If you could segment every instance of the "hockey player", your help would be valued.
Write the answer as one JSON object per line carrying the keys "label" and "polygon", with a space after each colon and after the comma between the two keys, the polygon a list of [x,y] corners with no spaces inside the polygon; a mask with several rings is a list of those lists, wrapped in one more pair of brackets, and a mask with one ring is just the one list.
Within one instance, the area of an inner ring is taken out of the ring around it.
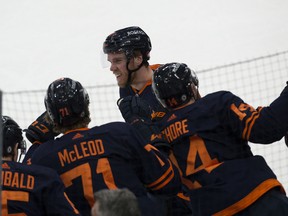
{"label": "hockey player", "polygon": [[221,91],[209,94],[201,98],[198,91],[198,80],[195,73],[184,63],[169,63],[158,68],[153,75],[153,89],[159,101],[171,111],[161,122],[162,126],[162,133],[166,135],[167,139],[171,145],[175,159],[175,163],[179,166],[185,179],[185,183],[193,208],[193,215],[212,216],[235,215],[239,216],[274,215],[281,216],[288,215],[288,200],[281,184],[262,156],[254,155],[247,142],[268,144],[280,140],[288,129],[288,85],[282,92],[269,106],[255,109],[240,98],[228,91]]}
{"label": "hockey player", "polygon": [[48,168],[35,165],[30,166],[17,162],[18,152],[19,148],[23,153],[26,149],[26,146],[22,136],[22,131],[18,124],[9,116],[2,116],[3,141],[2,156],[2,176],[1,180],[2,190],[1,197],[2,207],[1,211],[3,216],[14,215],[19,215],[40,216],[38,215],[49,216],[53,215],[55,216],[80,215],[77,209],[76,209],[68,198],[64,191],[65,187],[58,174],[53,170]]}
{"label": "hockey player", "polygon": [[[169,196],[175,195],[179,191],[181,184],[178,171],[167,158],[154,147],[146,142],[133,127],[126,123],[122,122],[116,122],[94,127],[90,129],[87,127],[90,121],[89,104],[89,97],[87,92],[79,82],[68,78],[62,78],[53,82],[49,85],[45,99],[45,105],[47,113],[44,118],[53,126],[53,132],[64,135],[41,144],[33,153],[30,161],[31,163],[49,167],[57,171],[66,186],[66,192],[68,196],[78,209],[82,215],[90,215],[94,200],[93,195],[97,190],[105,189],[128,188],[137,196],[142,213],[142,215],[159,215],[158,208],[147,192]],[[31,124],[26,132],[29,134],[37,134],[41,137],[39,130],[34,130],[35,124]]]}
{"label": "hockey player", "polygon": [[153,70],[157,68],[160,65],[149,65],[150,53],[152,46],[149,36],[138,26],[131,26],[116,31],[109,35],[104,42],[103,47],[103,52],[107,55],[107,59],[110,63],[110,69],[116,77],[119,88],[120,99],[130,95],[137,95],[148,102],[153,110],[153,118],[162,118],[167,111],[158,101],[152,91],[151,87]]}
{"label": "hockey player", "polygon": [[[124,98],[128,96],[132,96],[136,95],[147,102],[152,110],[151,119],[154,122],[158,121],[164,117],[168,110],[162,106],[156,98],[152,91],[152,76],[155,69],[160,66],[159,64],[151,65],[149,63],[152,46],[149,36],[138,26],[130,26],[116,31],[109,35],[105,40],[103,44],[103,52],[107,55],[107,59],[110,63],[110,69],[116,77],[119,88],[119,92],[120,98]],[[168,209],[167,215],[173,216],[174,215],[179,216],[191,215],[191,210],[189,206],[189,197],[184,196],[183,193],[179,193],[177,197],[168,201]]]}

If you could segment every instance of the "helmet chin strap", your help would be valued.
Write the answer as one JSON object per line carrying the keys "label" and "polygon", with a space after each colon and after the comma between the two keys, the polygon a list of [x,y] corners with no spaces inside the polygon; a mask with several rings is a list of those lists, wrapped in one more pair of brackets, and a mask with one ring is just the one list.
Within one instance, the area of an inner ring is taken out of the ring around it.
{"label": "helmet chin strap", "polygon": [[139,70],[143,65],[143,60],[141,63],[136,69],[130,70],[128,66],[131,58],[127,58],[126,69],[127,67],[128,74],[128,78],[126,83],[126,87],[130,86],[132,82],[131,78],[132,74],[133,73]]}
{"label": "helmet chin strap", "polygon": [[195,84],[192,84],[191,86],[193,95],[192,98],[196,101],[200,98],[201,98],[197,85],[196,87]]}

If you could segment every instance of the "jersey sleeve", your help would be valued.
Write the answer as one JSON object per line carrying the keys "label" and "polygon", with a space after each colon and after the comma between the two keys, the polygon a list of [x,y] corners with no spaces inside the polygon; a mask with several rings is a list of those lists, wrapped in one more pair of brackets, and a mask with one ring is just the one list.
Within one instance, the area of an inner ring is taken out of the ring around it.
{"label": "jersey sleeve", "polygon": [[252,106],[246,103],[241,99],[236,96],[232,96],[230,95],[232,103],[229,104],[229,108],[231,112],[229,112],[228,119],[231,122],[232,126],[236,128],[241,136],[242,139],[256,143],[261,143],[265,144],[274,142],[280,140],[288,129],[288,117],[287,113],[288,107],[288,91],[283,91],[281,95],[276,99],[268,106],[263,107],[259,107],[256,109]]}
{"label": "jersey sleeve", "polygon": [[57,173],[52,170],[51,170],[49,179],[49,183],[48,183],[46,188],[43,191],[42,197],[43,199],[45,208],[48,215],[61,215],[65,216],[70,215],[80,215],[79,211],[77,210],[64,191],[65,188],[63,183]]}
{"label": "jersey sleeve", "polygon": [[145,141],[141,136],[136,129],[130,128],[132,135],[129,141],[131,148],[134,151],[137,158],[142,167],[143,172],[141,174],[141,178],[144,182],[145,186],[151,191],[158,194],[165,194],[169,195],[169,194],[173,195],[178,193],[181,186],[181,182],[179,173],[177,169],[169,159],[156,148],[150,144],[145,142]]}

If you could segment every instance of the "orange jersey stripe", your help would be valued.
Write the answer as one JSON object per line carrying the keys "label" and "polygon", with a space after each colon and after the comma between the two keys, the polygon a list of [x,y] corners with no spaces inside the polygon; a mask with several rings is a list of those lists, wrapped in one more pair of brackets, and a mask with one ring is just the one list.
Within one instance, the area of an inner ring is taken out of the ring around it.
{"label": "orange jersey stripe", "polygon": [[259,112],[257,115],[255,115],[251,123],[250,124],[247,135],[246,134],[246,139],[249,140],[252,128],[253,127],[256,120],[257,119],[259,118],[260,114]]}
{"label": "orange jersey stripe", "polygon": [[262,196],[264,194],[271,189],[279,186],[284,190],[281,184],[278,180],[274,179],[269,179],[263,182],[246,196],[242,199],[241,200],[225,209],[214,214],[211,216],[228,216],[233,215],[241,211],[249,206]]}
{"label": "orange jersey stripe", "polygon": [[161,66],[163,64],[152,64],[154,65],[150,65],[150,68],[153,70],[155,70]]}
{"label": "orange jersey stripe", "polygon": [[[171,162],[169,161],[170,166],[169,167],[165,173],[159,178],[155,181],[148,185],[146,186],[152,189],[153,190],[158,190],[162,188],[169,183],[174,176],[174,172],[173,171]],[[157,186],[158,185],[160,186]]]}
{"label": "orange jersey stripe", "polygon": [[250,122],[253,120],[254,116],[258,114],[257,112],[254,112],[246,121],[245,127],[242,134],[242,138],[245,140],[247,140],[247,139],[248,135],[247,137],[249,126],[250,126]]}

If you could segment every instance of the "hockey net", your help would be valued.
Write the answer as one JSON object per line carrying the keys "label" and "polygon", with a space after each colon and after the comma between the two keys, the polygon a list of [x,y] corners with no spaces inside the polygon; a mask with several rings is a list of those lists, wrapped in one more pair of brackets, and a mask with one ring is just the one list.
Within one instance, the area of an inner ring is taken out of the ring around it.
{"label": "hockey net", "polygon": [[[200,92],[202,96],[209,93],[220,90],[228,90],[241,97],[247,103],[255,107],[269,105],[280,93],[284,87],[288,77],[288,51],[269,55],[208,69],[196,71],[200,82]],[[36,91],[8,92],[3,92],[3,114],[10,115],[17,121],[22,128],[25,128],[45,110],[44,103],[45,90],[38,90]],[[116,102],[119,96],[118,88],[115,81],[113,84],[108,84],[86,87],[91,99],[90,109],[92,120],[91,125],[98,125],[113,121],[123,121],[120,113],[117,107]],[[268,163],[284,186],[288,192],[288,174],[287,170],[288,164],[288,150],[283,139],[270,145],[251,144],[252,151],[256,154],[263,155]]]}

